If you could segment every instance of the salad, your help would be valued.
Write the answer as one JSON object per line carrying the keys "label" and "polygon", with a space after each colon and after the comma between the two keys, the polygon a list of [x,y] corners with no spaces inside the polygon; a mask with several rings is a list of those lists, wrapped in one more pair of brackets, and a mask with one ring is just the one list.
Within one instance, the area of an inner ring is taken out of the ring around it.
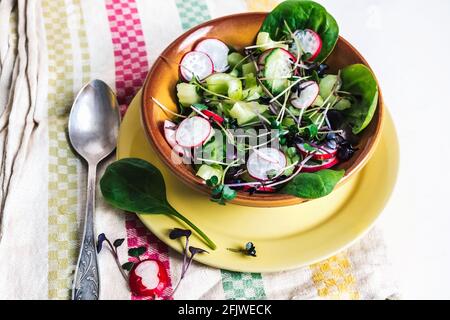
{"label": "salad", "polygon": [[250,193],[286,193],[303,198],[317,198],[329,194],[344,175],[344,170],[335,168],[338,164],[349,160],[357,149],[359,135],[370,123],[378,104],[378,87],[372,72],[362,64],[349,65],[335,73],[327,73],[328,67],[324,62],[333,50],[338,39],[339,29],[335,19],[320,5],[312,1],[290,0],[280,4],[266,17],[256,37],[255,43],[238,50],[216,38],[202,39],[178,61],[180,80],[175,88],[179,108],[178,112],[171,111],[157,100],[153,99],[158,106],[173,116],[173,120],[164,122],[164,134],[176,157],[191,166],[197,175],[211,188],[212,200],[222,204],[234,198],[239,190]]}

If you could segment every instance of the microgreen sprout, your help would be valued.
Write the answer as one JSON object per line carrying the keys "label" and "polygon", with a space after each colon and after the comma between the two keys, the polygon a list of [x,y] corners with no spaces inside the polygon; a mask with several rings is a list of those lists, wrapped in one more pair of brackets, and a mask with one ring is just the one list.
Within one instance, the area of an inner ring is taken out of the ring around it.
{"label": "microgreen sprout", "polygon": [[256,249],[255,245],[251,242],[247,242],[243,248],[228,248],[226,249],[232,252],[241,253],[247,256],[256,257]]}
{"label": "microgreen sprout", "polygon": [[180,118],[187,118],[186,116],[182,115],[171,110],[165,106],[163,104],[153,97],[151,99],[164,111],[170,114]]}
{"label": "microgreen sprout", "polygon": [[183,263],[180,277],[177,283],[172,292],[172,296],[174,295],[178,288],[181,282],[184,278],[188,269],[192,262],[195,255],[197,254],[208,253],[205,249],[189,246],[189,239],[192,233],[191,230],[187,230],[178,228],[173,228],[169,234],[169,238],[173,240],[179,239],[185,237],[185,242],[183,250]]}

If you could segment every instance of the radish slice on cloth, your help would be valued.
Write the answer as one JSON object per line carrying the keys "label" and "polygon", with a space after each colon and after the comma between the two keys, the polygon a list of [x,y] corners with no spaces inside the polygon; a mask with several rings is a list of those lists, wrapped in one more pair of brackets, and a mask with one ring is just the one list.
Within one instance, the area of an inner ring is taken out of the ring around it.
{"label": "radish slice on cloth", "polygon": [[[316,150],[314,154],[312,154],[312,158],[316,160],[325,160],[330,159],[336,156],[338,150],[337,145],[335,148],[331,148],[327,146],[325,144],[320,146],[320,148],[316,149]],[[297,144],[297,147],[304,156],[309,154],[310,152],[307,151],[302,143],[298,143],[300,144]]]}
{"label": "radish slice on cloth", "polygon": [[300,109],[305,108],[311,106],[317,97],[319,93],[319,85],[314,81],[308,81],[299,85],[300,93],[299,91],[298,97],[295,98],[291,100],[291,104],[295,107]]}
{"label": "radish slice on cloth", "polygon": [[165,120],[164,123],[164,133],[166,140],[172,148],[173,147],[177,144],[177,143],[175,139],[176,128],[176,124],[168,120]]}
{"label": "radish slice on cloth", "polygon": [[229,49],[227,45],[221,41],[217,39],[213,38],[209,38],[201,41],[196,45],[194,51],[202,52],[208,55],[211,59],[213,63],[215,72],[223,72],[227,70],[229,66],[228,65],[228,57]]}
{"label": "radish slice on cloth", "polygon": [[188,148],[200,146],[210,135],[212,128],[208,120],[202,117],[198,116],[193,116],[182,121],[179,125],[176,131],[175,137],[177,144],[183,147],[188,147]]}
{"label": "radish slice on cloth", "polygon": [[150,260],[144,260],[134,265],[129,274],[129,283],[131,291],[136,295],[148,297],[155,296],[161,296],[164,290],[168,285],[169,279],[166,270],[161,262],[154,260],[148,259]]}
{"label": "radish slice on cloth", "polygon": [[[312,54],[308,60],[309,61],[313,61],[319,54],[321,50],[322,46],[322,41],[319,35],[315,31],[308,29],[303,30],[298,30],[294,32],[294,35],[299,41],[303,51],[307,53]],[[297,49],[294,44],[294,50],[296,53]]]}
{"label": "radish slice on cloth", "polygon": [[336,156],[327,160],[325,160],[319,164],[312,164],[307,162],[303,165],[302,172],[310,172],[310,173],[319,171],[321,170],[330,168],[334,166],[339,163],[339,161]]}
{"label": "radish slice on cloth", "polygon": [[271,148],[261,148],[253,151],[250,155],[247,162],[247,169],[249,174],[254,178],[260,180],[269,180],[268,173],[273,173],[277,176],[285,167],[287,162],[286,157],[283,152],[277,149]]}
{"label": "radish slice on cloth", "polygon": [[212,74],[214,70],[214,66],[212,61],[210,57],[206,54],[202,52],[190,51],[185,54],[182,58],[180,62],[179,70],[182,77],[185,81],[190,81],[195,75],[198,79],[202,80]]}

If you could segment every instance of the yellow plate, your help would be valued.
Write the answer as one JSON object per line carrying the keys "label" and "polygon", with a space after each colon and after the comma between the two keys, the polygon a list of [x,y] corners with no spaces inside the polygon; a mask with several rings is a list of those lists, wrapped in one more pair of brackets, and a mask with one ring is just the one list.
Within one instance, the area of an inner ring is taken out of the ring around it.
{"label": "yellow plate", "polygon": [[[391,117],[387,114],[381,140],[375,153],[363,170],[340,188],[326,197],[294,206],[274,208],[254,208],[228,204],[224,207],[212,202],[207,197],[186,187],[161,162],[146,139],[141,123],[139,108],[141,101],[140,91],[132,102],[121,126],[117,154],[118,158],[135,157],[145,159],[160,169],[165,179],[168,199],[171,205],[197,225],[218,245],[217,249],[209,253],[195,256],[197,261],[218,268],[244,272],[272,272],[296,268],[322,260],[345,248],[369,230],[389,199],[397,177],[399,153],[397,137]],[[168,231],[175,227],[184,227],[178,221],[165,215],[142,215],[138,217],[156,236],[177,251],[183,250],[181,242],[168,239]],[[257,257],[249,257],[227,250],[227,248],[240,248],[250,240],[256,245]],[[205,244],[197,237],[192,237],[192,245],[207,248]]]}

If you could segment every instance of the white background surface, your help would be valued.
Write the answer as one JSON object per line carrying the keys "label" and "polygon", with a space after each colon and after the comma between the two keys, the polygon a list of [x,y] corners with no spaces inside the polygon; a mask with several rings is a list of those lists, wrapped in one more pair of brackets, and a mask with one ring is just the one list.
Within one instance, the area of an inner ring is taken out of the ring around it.
{"label": "white background surface", "polygon": [[341,35],[347,39],[362,53],[376,73],[386,102],[395,122],[400,143],[400,169],[396,190],[378,223],[384,232],[389,252],[400,287],[402,298],[437,299],[450,299],[450,90],[450,0],[409,1],[395,0],[367,0],[363,1],[347,0],[320,1],[333,15],[339,23]]}

